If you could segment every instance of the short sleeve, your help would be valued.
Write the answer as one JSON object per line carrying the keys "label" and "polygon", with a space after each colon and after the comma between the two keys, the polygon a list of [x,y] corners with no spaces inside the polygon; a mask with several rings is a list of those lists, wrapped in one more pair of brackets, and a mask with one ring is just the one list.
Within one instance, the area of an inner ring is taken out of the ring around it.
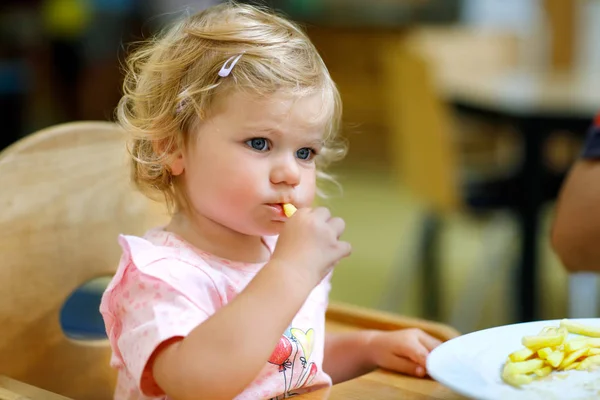
{"label": "short sleeve", "polygon": [[148,361],[159,345],[167,340],[178,337],[184,337],[222,306],[222,297],[212,276],[197,265],[192,265],[171,254],[150,258],[147,253],[142,253],[143,257],[136,256],[135,244],[123,242],[124,254],[118,271],[103,297],[101,307],[113,353],[113,363],[126,369],[128,373],[137,382],[141,392],[149,396],[159,396],[164,394],[156,384],[148,367]]}
{"label": "short sleeve", "polygon": [[333,275],[333,271],[330,271],[322,281],[319,286],[322,288],[324,295],[328,301],[329,296],[332,286],[331,282]]}
{"label": "short sleeve", "polygon": [[587,134],[586,139],[582,152],[581,157],[587,159],[591,159],[600,158],[600,114],[598,114],[595,119],[594,123],[589,129]]}

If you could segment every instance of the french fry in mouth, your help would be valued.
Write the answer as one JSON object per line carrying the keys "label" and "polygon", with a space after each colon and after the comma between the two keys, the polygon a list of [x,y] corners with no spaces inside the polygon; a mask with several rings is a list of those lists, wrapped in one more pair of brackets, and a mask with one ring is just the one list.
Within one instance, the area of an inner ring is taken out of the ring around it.
{"label": "french fry in mouth", "polygon": [[288,218],[292,216],[297,210],[297,209],[294,205],[289,203],[285,203],[284,205],[283,203],[283,209],[284,213]]}

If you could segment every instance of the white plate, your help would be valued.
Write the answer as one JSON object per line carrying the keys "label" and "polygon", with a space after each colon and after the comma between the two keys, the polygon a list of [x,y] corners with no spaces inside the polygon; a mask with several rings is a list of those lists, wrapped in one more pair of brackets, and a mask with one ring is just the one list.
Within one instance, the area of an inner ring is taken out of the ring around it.
{"label": "white plate", "polygon": [[[451,340],[440,345],[429,355],[427,363],[428,373],[432,378],[460,394],[477,400],[524,399],[530,400],[575,399],[600,399],[600,369],[592,372],[582,371],[553,372],[550,377],[534,382],[519,389],[503,383],[500,376],[503,365],[509,354],[522,348],[521,340],[523,336],[536,335],[546,326],[559,326],[560,320],[549,320],[503,326],[470,333]],[[585,325],[600,326],[600,319],[572,319]]]}

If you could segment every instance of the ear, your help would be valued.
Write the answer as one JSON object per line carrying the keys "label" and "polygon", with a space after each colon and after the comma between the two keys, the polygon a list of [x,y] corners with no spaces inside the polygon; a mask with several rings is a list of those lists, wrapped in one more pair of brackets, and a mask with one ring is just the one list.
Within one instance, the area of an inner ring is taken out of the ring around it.
{"label": "ear", "polygon": [[166,166],[172,175],[175,176],[181,175],[185,169],[185,162],[183,154],[174,146],[173,141],[169,142],[165,139],[166,140],[156,141],[152,142],[153,151],[157,154],[163,154],[167,152],[173,153],[176,152],[176,157],[171,160]]}
{"label": "ear", "polygon": [[182,153],[178,151],[176,156],[169,164],[169,168],[173,176],[176,176],[180,175],[184,172],[185,168],[185,161],[184,157]]}

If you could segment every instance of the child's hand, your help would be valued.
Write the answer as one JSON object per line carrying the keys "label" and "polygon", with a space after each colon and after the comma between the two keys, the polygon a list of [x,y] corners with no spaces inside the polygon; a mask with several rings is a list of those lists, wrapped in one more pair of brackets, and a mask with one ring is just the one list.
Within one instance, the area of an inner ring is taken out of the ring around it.
{"label": "child's hand", "polygon": [[367,350],[370,354],[371,361],[379,367],[405,374],[421,377],[426,376],[426,360],[429,353],[442,342],[418,328],[412,328],[395,331],[377,331],[372,334]]}
{"label": "child's hand", "polygon": [[331,216],[330,211],[326,208],[321,207],[314,209],[303,208],[297,211],[286,223],[280,234],[272,259],[283,265],[294,269],[295,273],[300,273],[302,277],[307,278],[310,285],[316,285],[326,276],[340,259],[349,255],[351,251],[351,244],[338,240],[345,229],[345,222],[340,218]]}

